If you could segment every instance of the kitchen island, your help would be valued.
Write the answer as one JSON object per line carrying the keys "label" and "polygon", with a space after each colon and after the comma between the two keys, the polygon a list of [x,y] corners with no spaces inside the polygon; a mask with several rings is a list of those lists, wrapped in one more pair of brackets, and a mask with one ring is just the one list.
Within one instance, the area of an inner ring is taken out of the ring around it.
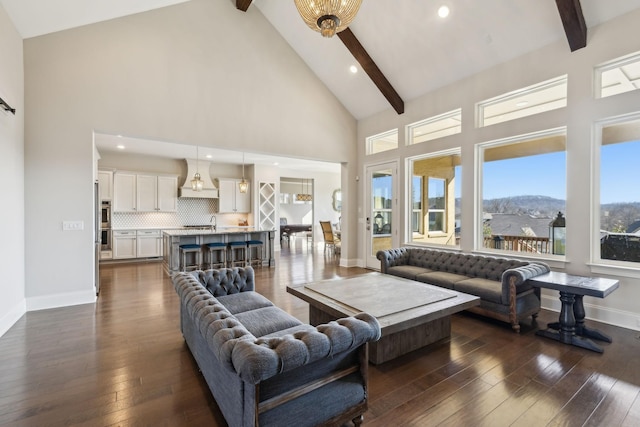
{"label": "kitchen island", "polygon": [[190,229],[183,229],[167,230],[163,231],[163,262],[165,270],[170,276],[179,270],[180,261],[179,250],[179,246],[186,244],[196,244],[202,246],[209,243],[219,242],[227,244],[230,242],[238,241],[259,240],[263,242],[262,261],[262,265],[271,267],[275,265],[274,251],[274,238],[276,230],[257,230],[253,227],[233,227],[225,228],[221,227],[214,231],[212,228]]}

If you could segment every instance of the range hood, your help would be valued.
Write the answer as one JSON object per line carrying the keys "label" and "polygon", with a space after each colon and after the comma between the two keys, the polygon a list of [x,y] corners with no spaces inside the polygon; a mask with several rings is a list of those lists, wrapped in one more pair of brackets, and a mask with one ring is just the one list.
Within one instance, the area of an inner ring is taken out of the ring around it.
{"label": "range hood", "polygon": [[[209,172],[210,168],[210,162],[188,159],[184,159],[187,163],[187,173],[185,181],[179,192],[179,197],[184,198],[218,198],[218,190],[211,180]],[[204,183],[202,191],[194,191],[191,186],[191,181],[192,180],[197,170],[200,174],[201,178]]]}

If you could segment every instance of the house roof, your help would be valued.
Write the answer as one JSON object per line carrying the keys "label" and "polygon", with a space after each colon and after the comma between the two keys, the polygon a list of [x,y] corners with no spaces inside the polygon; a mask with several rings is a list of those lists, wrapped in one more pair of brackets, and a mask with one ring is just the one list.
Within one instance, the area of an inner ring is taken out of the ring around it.
{"label": "house roof", "polygon": [[499,235],[522,236],[524,235],[534,237],[549,237],[549,223],[554,219],[546,217],[541,218],[522,214],[515,214],[493,213],[485,217],[485,224],[491,227],[492,235]]}

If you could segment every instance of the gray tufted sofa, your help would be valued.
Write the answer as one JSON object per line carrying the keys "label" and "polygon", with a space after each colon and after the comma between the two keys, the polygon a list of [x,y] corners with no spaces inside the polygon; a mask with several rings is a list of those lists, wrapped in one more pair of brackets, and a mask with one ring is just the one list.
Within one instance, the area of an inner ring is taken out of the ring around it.
{"label": "gray tufted sofa", "polygon": [[528,284],[526,280],[549,271],[549,267],[544,263],[522,261],[495,257],[467,254],[423,248],[402,247],[377,252],[377,257],[381,263],[381,272],[451,289],[480,297],[481,301],[480,305],[467,310],[510,323],[515,332],[521,331],[519,321],[529,316],[536,317],[540,309],[540,290]]}
{"label": "gray tufted sofa", "polygon": [[254,291],[254,270],[250,267],[176,273],[171,280],[180,298],[181,328],[184,338],[229,426],[294,426],[340,425],[351,420],[358,426],[367,407],[367,342],[380,339],[380,326],[375,318],[365,313],[314,327],[303,323],[275,306],[265,297]]}

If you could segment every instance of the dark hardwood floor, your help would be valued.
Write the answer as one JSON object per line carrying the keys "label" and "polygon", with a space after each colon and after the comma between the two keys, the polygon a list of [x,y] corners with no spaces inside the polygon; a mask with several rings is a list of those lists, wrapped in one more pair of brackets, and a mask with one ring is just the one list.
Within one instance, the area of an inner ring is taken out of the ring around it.
{"label": "dark hardwood floor", "polygon": [[[159,262],[101,265],[102,288],[98,303],[26,313],[0,340],[0,426],[222,426],[226,425],[179,332],[178,298]],[[429,426],[433,425],[540,426],[549,425],[640,426],[640,332],[589,322],[614,338],[613,344],[606,344],[602,355],[535,336],[536,325],[525,325],[520,335],[513,333],[508,325],[467,314],[458,314],[452,320],[452,338],[378,366],[370,365],[370,404],[364,420],[367,426]],[[358,268],[341,268],[320,250],[311,254],[302,239],[296,239],[291,249],[283,248],[275,268],[256,269],[257,290],[295,316],[307,322],[307,304],[285,292],[286,285],[327,278],[344,277],[368,272]],[[538,325],[557,320],[557,313],[542,311]]]}

